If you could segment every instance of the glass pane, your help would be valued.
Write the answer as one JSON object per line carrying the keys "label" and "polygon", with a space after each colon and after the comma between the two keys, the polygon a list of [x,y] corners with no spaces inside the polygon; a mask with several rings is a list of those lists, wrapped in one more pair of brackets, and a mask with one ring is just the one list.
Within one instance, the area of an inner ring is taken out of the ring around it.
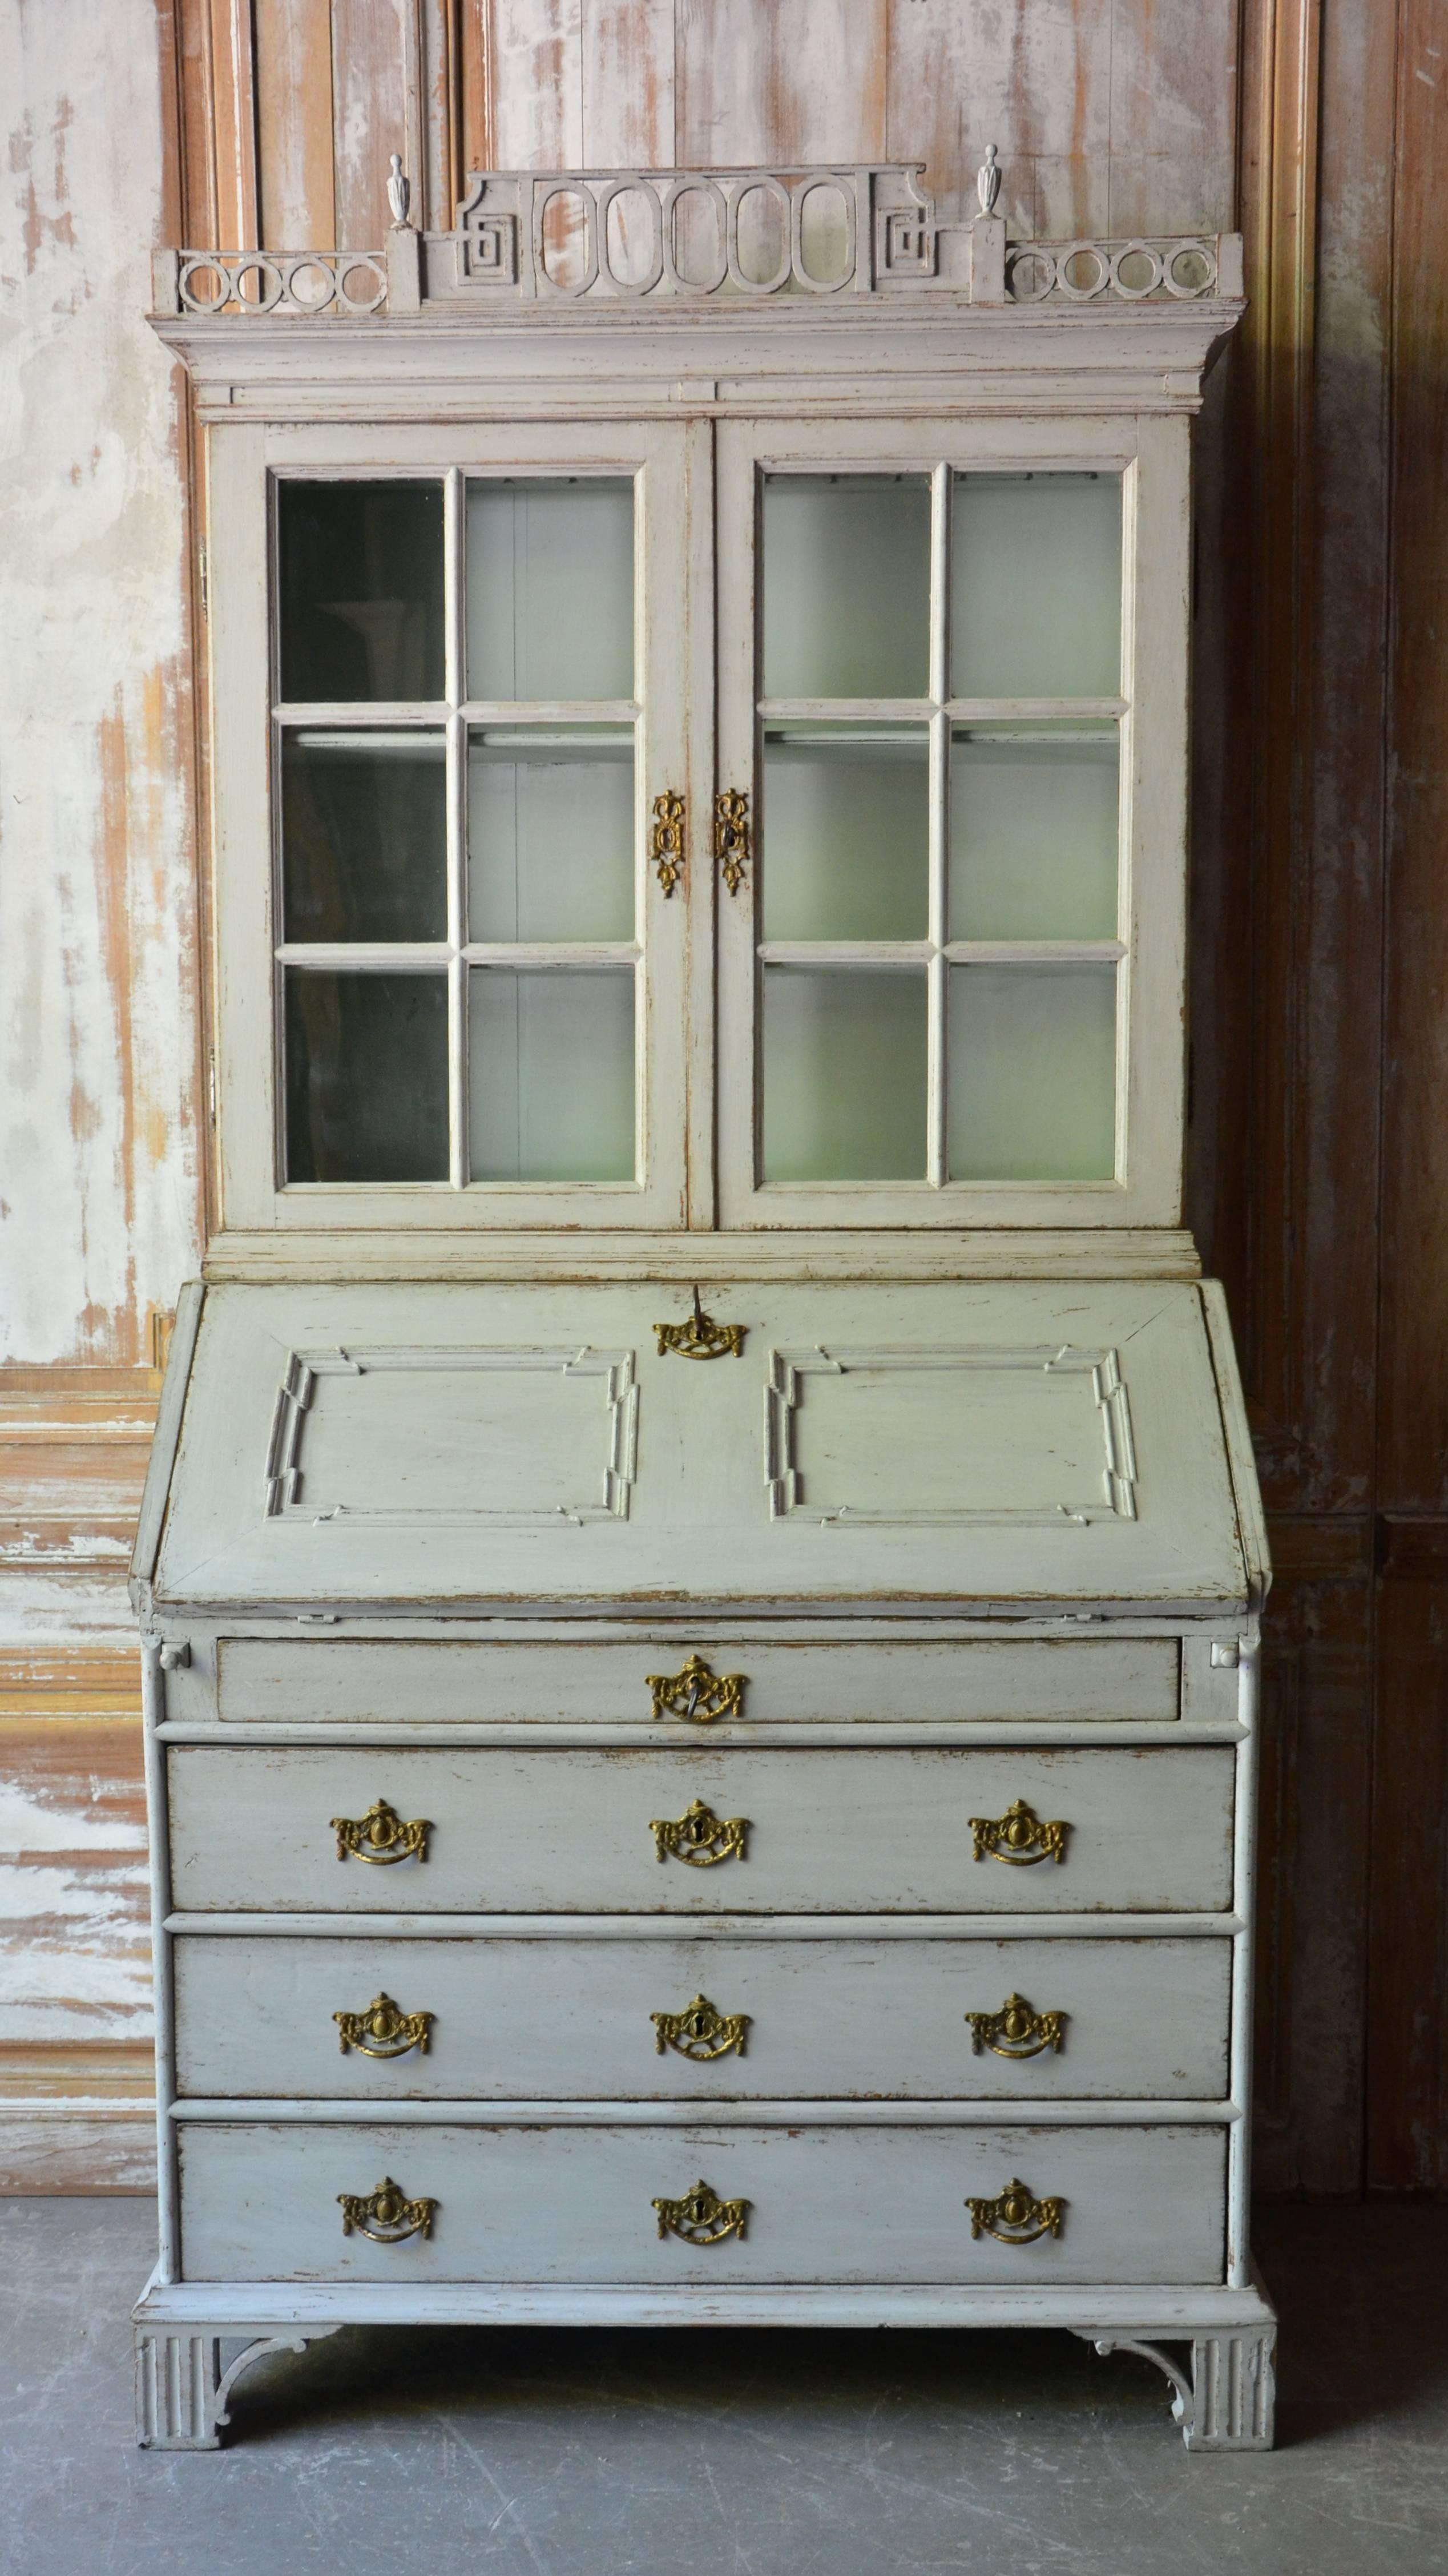
{"label": "glass pane", "polygon": [[285,985],[287,1181],[351,1183],[446,1181],[449,1175],[446,976],[403,972],[343,973],[288,968]]}
{"label": "glass pane", "polygon": [[924,729],[840,728],[770,730],[765,739],[764,852],[764,935],[771,939],[924,938],[928,924],[928,738]]}
{"label": "glass pane", "polygon": [[924,1179],[926,1162],[926,977],[922,970],[769,966],[764,969],[763,1044],[763,1158],[766,1183]]}
{"label": "glass pane", "polygon": [[949,862],[949,935],[956,939],[1111,939],[1117,935],[1119,751],[1115,726],[1092,730],[1042,727],[1038,732],[955,731],[952,743]]}
{"label": "glass pane", "polygon": [[438,482],[321,482],[282,480],[277,485],[280,600],[280,690],[285,702],[437,700],[444,695],[442,485]]}
{"label": "glass pane", "polygon": [[485,967],[470,972],[471,1178],[491,1182],[630,1182],[635,1174],[635,1078],[634,979],[632,969],[519,970]]}
{"label": "glass pane", "polygon": [[1110,1180],[1114,1173],[1116,967],[1072,964],[1004,968],[965,966],[950,969],[948,1019],[948,1159],[950,1178],[960,1180]]}
{"label": "glass pane", "polygon": [[922,697],[928,689],[929,640],[930,487],[925,476],[843,475],[766,477],[763,503],[764,695],[771,697]]}
{"label": "glass pane", "polygon": [[628,479],[472,481],[467,490],[467,645],[469,694],[476,700],[632,699],[634,692],[634,542],[632,481]]}
{"label": "glass pane", "polygon": [[955,480],[952,540],[952,687],[955,697],[1114,696],[1120,692],[1121,477],[1113,474],[1034,473],[1017,475],[965,474]]}
{"label": "glass pane", "polygon": [[289,941],[348,940],[436,940],[446,937],[446,748],[443,734],[300,731],[282,736],[284,936]]}
{"label": "glass pane", "polygon": [[634,931],[634,763],[632,734],[577,731],[566,735],[490,730],[472,733],[469,751],[469,935],[474,941],[535,940],[630,940]]}

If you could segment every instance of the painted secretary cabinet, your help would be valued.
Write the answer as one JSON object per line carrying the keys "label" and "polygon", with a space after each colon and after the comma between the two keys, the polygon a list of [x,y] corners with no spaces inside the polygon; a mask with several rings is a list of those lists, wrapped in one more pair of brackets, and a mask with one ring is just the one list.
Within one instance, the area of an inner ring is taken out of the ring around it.
{"label": "painted secretary cabinet", "polygon": [[136,2312],[142,2441],[213,2445],[247,2362],[358,2320],[1056,2325],[1159,2361],[1190,2447],[1270,2441],[1273,2323],[1246,2244],[1254,1720],[1267,1556],[1227,1318],[1181,1227],[1190,426],[1207,364],[1241,310],[1237,240],[1016,244],[996,215],[941,225],[911,169],[476,177],[447,236],[413,231],[400,171],[383,252],[160,260],[156,328],[190,368],[205,429],[216,1233],[179,1313],[133,1573],[144,1637],[160,2056],[161,2260]]}

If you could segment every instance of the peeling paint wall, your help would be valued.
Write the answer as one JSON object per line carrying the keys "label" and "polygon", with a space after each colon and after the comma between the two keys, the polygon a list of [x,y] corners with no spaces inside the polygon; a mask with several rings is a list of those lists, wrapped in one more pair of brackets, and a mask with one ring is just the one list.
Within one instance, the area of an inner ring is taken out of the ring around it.
{"label": "peeling paint wall", "polygon": [[69,0],[13,0],[0,13],[0,109],[6,128],[0,183],[0,540],[4,623],[0,668],[0,1361],[141,1364],[147,1308],[169,1308],[200,1253],[195,1089],[197,1002],[183,475],[177,470],[184,409],[170,362],[145,326],[151,247],[160,238],[165,149],[162,29],[153,0],[107,0],[98,18]]}

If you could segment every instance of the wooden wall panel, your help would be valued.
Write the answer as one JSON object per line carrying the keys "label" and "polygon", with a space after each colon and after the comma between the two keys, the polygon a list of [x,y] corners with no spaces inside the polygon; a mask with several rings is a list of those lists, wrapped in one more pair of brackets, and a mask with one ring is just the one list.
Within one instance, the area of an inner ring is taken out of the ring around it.
{"label": "wooden wall panel", "polygon": [[1378,1454],[1381,1666],[1373,1838],[1373,1921],[1368,2004],[1369,2060],[1367,2176],[1370,2191],[1448,2194],[1448,2047],[1443,2028],[1448,1958],[1448,1198],[1445,1111],[1448,1101],[1448,702],[1448,486],[1448,106],[1442,9],[1425,0],[1399,0],[1393,205],[1391,513],[1389,527],[1387,899],[1380,1314],[1383,1378]]}
{"label": "wooden wall panel", "polygon": [[416,183],[422,172],[420,25],[416,8],[407,0],[331,0],[332,119],[336,237],[338,247],[375,249],[383,243],[390,220],[386,188],[391,153],[397,152]]}
{"label": "wooden wall panel", "polygon": [[333,35],[331,0],[253,0],[254,15],[261,242],[268,248],[284,250],[337,247],[332,119]]}

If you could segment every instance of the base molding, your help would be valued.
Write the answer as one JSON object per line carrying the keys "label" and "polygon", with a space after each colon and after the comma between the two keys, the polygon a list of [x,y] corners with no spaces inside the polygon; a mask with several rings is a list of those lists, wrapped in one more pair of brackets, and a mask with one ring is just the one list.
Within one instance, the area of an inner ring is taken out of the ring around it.
{"label": "base molding", "polygon": [[1074,2329],[1103,2356],[1126,2350],[1149,2360],[1164,2373],[1173,2389],[1171,2411],[1188,2451],[1267,2450],[1273,2446],[1275,2410],[1275,2324],[1235,2331],[1196,2335],[1175,2343],[1178,2359],[1155,2342],[1119,2334],[1096,2335],[1087,2329]]}
{"label": "base molding", "polygon": [[215,2449],[228,2425],[228,2393],[245,2370],[270,2351],[296,2351],[348,2324],[629,2326],[732,2325],[1066,2329],[1105,2354],[1127,2349],[1153,2361],[1172,2385],[1172,2414],[1190,2451],[1270,2448],[1273,2430],[1275,2314],[1259,2288],[1215,2289],[1183,2284],[1147,2291],[1112,2288],[965,2289],[932,2285],[680,2285],[674,2289],[628,2285],[435,2284],[426,2288],[360,2284],[194,2283],[163,2285],[152,2281],[134,2311],[138,2441],[143,2448]]}

